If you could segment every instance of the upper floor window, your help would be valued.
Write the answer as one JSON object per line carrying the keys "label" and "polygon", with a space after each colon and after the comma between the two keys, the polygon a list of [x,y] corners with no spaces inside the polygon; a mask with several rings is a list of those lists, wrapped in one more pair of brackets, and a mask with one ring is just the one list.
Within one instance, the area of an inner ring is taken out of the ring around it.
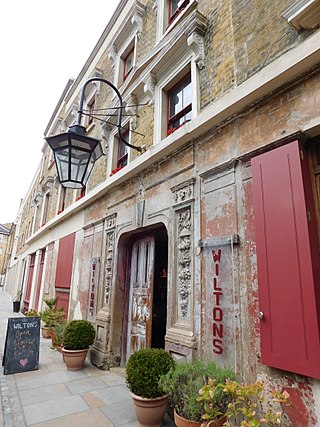
{"label": "upper floor window", "polygon": [[168,113],[167,134],[170,134],[192,118],[192,93],[191,76],[191,72],[190,72],[180,80],[173,88],[168,91]]}
{"label": "upper floor window", "polygon": [[58,205],[57,214],[59,214],[63,212],[66,206],[66,188],[62,186],[60,186],[58,201]]}
{"label": "upper floor window", "polygon": [[45,195],[43,203],[42,217],[41,222],[41,226],[44,226],[48,220],[49,212],[49,211],[50,193],[48,191]]}
{"label": "upper floor window", "polygon": [[95,95],[89,102],[87,105],[87,111],[88,117],[87,126],[90,126],[93,122],[94,117],[95,99]]}
{"label": "upper floor window", "polygon": [[123,81],[125,81],[132,69],[134,65],[134,48],[132,48],[125,58],[123,60],[123,66],[124,70],[123,77]]}
{"label": "upper floor window", "polygon": [[123,12],[119,16],[119,25],[110,44],[108,55],[112,63],[112,67],[114,72],[114,77],[113,81],[114,85],[118,87],[127,81],[128,76],[132,73],[134,67],[137,60],[136,55],[136,50],[137,40],[141,37],[144,22],[143,18],[145,13],[146,7],[140,1],[136,0],[131,2],[131,6],[129,10],[123,7]]}
{"label": "upper floor window", "polygon": [[[118,150],[117,167],[120,168],[121,168],[127,165],[128,161],[128,146],[125,144],[123,142],[119,137],[118,140]],[[127,130],[122,134],[125,140],[128,141],[129,139],[129,131]]]}
{"label": "upper floor window", "polygon": [[76,195],[76,201],[80,200],[81,199],[85,196],[86,192],[86,187],[84,187],[82,188],[77,190]]}
{"label": "upper floor window", "polygon": [[180,12],[186,8],[186,7],[190,2],[190,0],[169,0],[169,14],[168,12],[169,18],[169,24],[178,16]]}
{"label": "upper floor window", "polygon": [[[114,135],[113,152],[109,168],[110,172],[109,176],[112,176],[124,167],[128,165],[129,161],[129,147],[120,139],[118,135]],[[122,135],[125,140],[130,143],[131,137],[129,127],[129,122],[122,131]]]}

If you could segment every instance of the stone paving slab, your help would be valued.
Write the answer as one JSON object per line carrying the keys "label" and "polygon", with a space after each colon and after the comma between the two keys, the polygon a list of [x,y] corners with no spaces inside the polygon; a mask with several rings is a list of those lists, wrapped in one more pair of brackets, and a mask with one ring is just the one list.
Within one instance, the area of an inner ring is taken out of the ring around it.
{"label": "stone paving slab", "polygon": [[101,389],[106,387],[106,385],[101,379],[97,378],[89,378],[91,377],[83,379],[67,382],[69,383],[65,383],[66,387],[67,387],[71,394],[81,394],[87,392]]}
{"label": "stone paving slab", "polygon": [[20,399],[23,406],[30,405],[50,400],[64,397],[72,395],[69,390],[65,384],[56,384],[42,387],[23,390],[19,392]]}
{"label": "stone paving slab", "polygon": [[121,426],[125,424],[129,427],[132,425],[132,427],[136,425],[139,426],[139,424],[137,423],[132,399],[125,403],[120,402],[110,405],[101,408],[102,412],[104,413],[114,426]]}
{"label": "stone paving slab", "polygon": [[92,427],[114,427],[101,411],[97,410],[93,410],[95,411],[90,411],[82,412],[78,414],[69,415],[62,418],[57,418],[54,420],[41,423],[32,425],[32,427]]}
{"label": "stone paving slab", "polygon": [[111,387],[106,387],[100,390],[98,390],[91,393],[105,401],[108,405],[116,403],[125,401],[129,401],[132,402],[132,399],[126,387],[122,386],[115,386]]}
{"label": "stone paving slab", "polygon": [[82,398],[81,396],[75,395],[70,395],[72,396],[62,397],[45,401],[46,402],[40,402],[30,405],[23,406],[24,411],[26,420],[28,426],[38,423],[59,418],[64,416],[81,412],[91,409]]}

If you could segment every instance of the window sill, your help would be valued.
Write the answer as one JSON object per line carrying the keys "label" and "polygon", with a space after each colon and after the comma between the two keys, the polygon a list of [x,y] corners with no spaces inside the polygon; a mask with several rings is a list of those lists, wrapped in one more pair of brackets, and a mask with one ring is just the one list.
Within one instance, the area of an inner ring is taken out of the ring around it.
{"label": "window sill", "polygon": [[86,132],[89,133],[94,129],[95,125],[95,123],[93,122],[89,125],[88,126],[86,129]]}
{"label": "window sill", "polygon": [[293,5],[284,12],[283,11],[282,17],[292,26],[297,30],[308,29],[315,29],[319,27],[320,23],[320,3],[316,0],[300,0]]}

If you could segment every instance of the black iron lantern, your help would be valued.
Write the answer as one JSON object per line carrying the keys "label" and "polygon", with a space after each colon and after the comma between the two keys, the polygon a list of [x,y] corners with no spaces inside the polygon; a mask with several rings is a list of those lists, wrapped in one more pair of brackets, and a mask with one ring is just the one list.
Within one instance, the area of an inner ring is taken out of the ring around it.
{"label": "black iron lantern", "polygon": [[112,83],[102,78],[94,77],[87,80],[84,85],[81,92],[77,123],[69,128],[68,132],[45,138],[47,142],[53,151],[59,180],[62,186],[73,189],[85,188],[95,162],[99,158],[103,155],[101,144],[99,140],[86,135],[86,129],[81,125],[81,121],[83,113],[83,109],[85,89],[87,84],[94,81],[100,81],[107,84],[116,92],[119,102],[119,107],[117,107],[118,115],[118,120],[117,124],[119,137],[126,145],[141,152],[141,147],[139,147],[129,144],[122,135],[122,111],[123,105],[122,98],[117,88]]}
{"label": "black iron lantern", "polygon": [[101,157],[103,153],[100,142],[99,140],[86,136],[86,132],[84,127],[79,125],[71,126],[68,132],[45,138],[47,142],[53,151],[60,183],[65,187],[75,189],[84,188],[86,185],[94,164],[97,159]]}

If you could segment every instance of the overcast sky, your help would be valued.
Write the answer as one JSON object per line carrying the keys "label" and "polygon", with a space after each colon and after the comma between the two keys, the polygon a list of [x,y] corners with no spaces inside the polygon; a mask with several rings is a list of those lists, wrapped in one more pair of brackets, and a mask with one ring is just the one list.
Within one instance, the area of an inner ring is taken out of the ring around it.
{"label": "overcast sky", "polygon": [[69,78],[77,76],[109,21],[120,0],[30,0],[2,1],[0,9],[0,50],[1,54],[0,77],[1,86],[0,99],[1,132],[0,147],[0,223],[13,222],[16,218],[20,202],[27,192],[41,158],[44,132],[55,107]]}

